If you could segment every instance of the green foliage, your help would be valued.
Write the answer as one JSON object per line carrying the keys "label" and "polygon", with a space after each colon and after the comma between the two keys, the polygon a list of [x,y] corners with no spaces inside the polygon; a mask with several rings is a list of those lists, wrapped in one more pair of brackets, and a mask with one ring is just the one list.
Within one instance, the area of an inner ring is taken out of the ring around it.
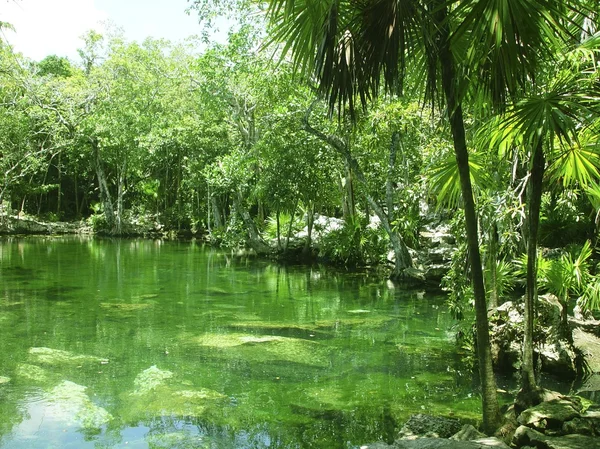
{"label": "green foliage", "polygon": [[[499,299],[504,297],[513,290],[517,282],[517,274],[513,263],[504,259],[496,260],[496,289]],[[489,266],[484,272],[486,283],[486,290],[489,292],[491,288],[490,271]]]}
{"label": "green foliage", "polygon": [[65,78],[70,77],[73,73],[73,68],[71,64],[67,58],[54,55],[49,55],[37,64],[37,72],[38,76],[48,76],[61,77]]}
{"label": "green foliage", "polygon": [[379,227],[363,226],[357,220],[353,223],[347,223],[339,229],[331,231],[321,238],[319,249],[320,249],[320,257],[335,264],[351,267],[370,265],[376,265],[384,261],[387,253],[389,243],[386,235]]}

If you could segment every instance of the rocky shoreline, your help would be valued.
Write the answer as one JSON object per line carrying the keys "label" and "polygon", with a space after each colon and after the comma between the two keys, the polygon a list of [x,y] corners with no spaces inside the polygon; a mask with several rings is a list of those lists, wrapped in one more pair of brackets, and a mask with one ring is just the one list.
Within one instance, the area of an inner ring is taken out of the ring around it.
{"label": "rocky shoreline", "polygon": [[512,407],[505,413],[505,424],[494,436],[489,437],[479,432],[470,424],[462,424],[458,419],[425,415],[414,415],[404,425],[394,443],[388,444],[379,442],[361,446],[361,449],[487,449],[491,448],[508,449],[600,449],[600,405],[577,396],[564,396],[555,392],[545,391],[545,401],[516,415]]}

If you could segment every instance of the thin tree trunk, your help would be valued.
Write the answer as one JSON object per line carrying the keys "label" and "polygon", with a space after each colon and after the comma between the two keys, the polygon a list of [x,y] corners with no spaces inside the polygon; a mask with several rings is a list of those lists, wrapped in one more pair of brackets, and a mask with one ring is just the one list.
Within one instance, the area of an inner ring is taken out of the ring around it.
{"label": "thin tree trunk", "polygon": [[78,181],[78,177],[76,173],[75,172],[74,179],[74,188],[75,200],[76,216],[78,220],[81,216],[81,211],[79,205],[79,195],[78,188],[79,190]]}
{"label": "thin tree trunk", "polygon": [[309,202],[309,205],[307,209],[307,238],[305,246],[305,253],[308,253],[310,251],[312,244],[312,233],[314,225],[315,206],[314,202]]}
{"label": "thin tree trunk", "polygon": [[537,386],[535,376],[534,364],[533,337],[535,306],[537,299],[537,255],[539,222],[542,194],[542,185],[545,166],[545,159],[541,140],[536,146],[534,151],[527,195],[529,206],[527,222],[528,226],[527,251],[527,266],[524,323],[523,358],[521,372],[521,388],[525,397],[535,390]]}
{"label": "thin tree trunk", "polygon": [[122,232],[122,228],[123,206],[123,200],[125,193],[125,177],[126,163],[124,163],[120,171],[118,179],[117,200],[116,228],[116,234],[121,236]]}
{"label": "thin tree trunk", "polygon": [[57,204],[56,213],[58,219],[60,216],[61,208],[62,186],[62,152],[59,152],[58,157],[58,181],[57,200]]}
{"label": "thin tree trunk", "polygon": [[494,221],[489,237],[488,262],[490,277],[490,282],[489,301],[488,308],[495,308],[499,305],[498,296],[497,260],[498,256],[498,227],[496,222]]}
{"label": "thin tree trunk", "polygon": [[101,197],[104,207],[105,218],[110,233],[114,233],[115,229],[115,224],[114,209],[107,183],[102,163],[99,152],[98,143],[96,139],[92,139],[92,143],[94,156],[95,166]]}
{"label": "thin tree trunk", "polygon": [[[207,188],[207,229],[210,235],[211,231],[212,233],[211,224],[211,198],[210,185],[208,185]],[[198,197],[199,199],[199,195],[198,193]]]}
{"label": "thin tree trunk", "polygon": [[221,212],[219,208],[218,202],[216,197],[212,196],[211,199],[211,203],[209,207],[212,207],[213,211],[213,220],[215,227],[215,228],[219,229],[223,227],[224,222],[222,218]]}
{"label": "thin tree trunk", "polygon": [[445,95],[461,187],[465,219],[468,253],[470,262],[474,294],[476,318],[476,335],[477,353],[482,394],[483,427],[486,433],[490,434],[494,432],[500,424],[501,418],[496,390],[496,384],[493,370],[486,299],[483,273],[479,248],[477,219],[471,182],[464,123],[462,108],[457,98],[457,81],[455,72],[453,55],[450,48],[450,32],[447,20],[447,12],[442,0],[438,0],[435,6],[437,10],[435,17],[440,35],[439,53],[442,72],[442,85]]}
{"label": "thin tree trunk", "polygon": [[298,206],[299,200],[300,199],[296,198],[291,214],[290,220],[287,233],[285,245],[285,251],[288,251],[289,241],[292,233],[294,220],[296,211]]}
{"label": "thin tree trunk", "polygon": [[399,144],[400,138],[400,133],[396,131],[392,134],[392,138],[390,146],[390,150],[388,168],[386,179],[386,199],[387,213],[391,221],[393,221],[395,216],[394,205],[394,196],[393,181],[395,169],[397,154],[397,149]]}
{"label": "thin tree trunk", "polygon": [[276,212],[276,224],[277,240],[278,250],[281,250],[282,247],[281,242],[281,236],[280,217],[280,208],[278,205]]}
{"label": "thin tree trunk", "polygon": [[233,201],[236,212],[239,214],[249,235],[249,244],[257,253],[262,254],[269,252],[269,247],[263,241],[260,236],[260,234],[256,225],[252,219],[248,210],[243,205],[241,193],[239,192],[233,194]]}

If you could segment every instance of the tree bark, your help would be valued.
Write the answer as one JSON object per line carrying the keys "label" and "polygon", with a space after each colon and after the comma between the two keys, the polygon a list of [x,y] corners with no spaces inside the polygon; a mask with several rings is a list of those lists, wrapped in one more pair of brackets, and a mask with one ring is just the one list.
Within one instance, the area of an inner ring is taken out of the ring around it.
{"label": "tree bark", "polygon": [[482,393],[483,428],[486,433],[491,434],[499,427],[501,419],[492,362],[486,299],[484,280],[479,247],[477,218],[472,188],[462,108],[457,96],[457,81],[455,71],[453,54],[450,48],[450,33],[446,8],[441,0],[436,3],[437,11],[434,15],[439,31],[439,53],[442,75],[442,86],[446,100],[456,160],[459,173],[465,218],[467,243],[472,277],[474,295],[476,319],[476,336],[477,354]]}
{"label": "tree bark", "polygon": [[307,209],[307,238],[305,246],[305,253],[308,253],[310,251],[312,244],[312,233],[314,224],[315,206],[314,202],[309,202]]}
{"label": "tree bark", "polygon": [[299,200],[300,199],[296,198],[291,214],[286,237],[285,248],[284,248],[286,252],[287,252],[293,228],[294,219],[295,215],[298,205]]}
{"label": "tree bark", "polygon": [[498,233],[498,227],[496,222],[494,221],[489,237],[489,247],[487,256],[490,276],[489,280],[490,282],[489,302],[488,307],[491,308],[496,308],[498,305],[498,282],[497,272],[498,246],[499,242]]}
{"label": "tree bark", "polygon": [[252,219],[248,210],[244,206],[242,197],[240,192],[236,192],[233,196],[234,207],[236,211],[242,219],[249,236],[249,246],[259,254],[265,254],[270,252],[270,248],[263,241],[256,225]]}
{"label": "tree bark", "polygon": [[535,309],[535,305],[537,301],[537,255],[539,222],[542,194],[542,185],[545,166],[545,159],[541,140],[536,146],[534,150],[527,194],[529,206],[527,222],[527,266],[524,323],[523,358],[521,372],[521,388],[525,397],[537,389],[534,366],[533,336]]}
{"label": "tree bark", "polygon": [[97,139],[92,139],[92,144],[94,156],[95,166],[102,202],[103,202],[105,219],[110,233],[114,233],[115,229],[115,221],[113,204],[108,187],[101,159]]}

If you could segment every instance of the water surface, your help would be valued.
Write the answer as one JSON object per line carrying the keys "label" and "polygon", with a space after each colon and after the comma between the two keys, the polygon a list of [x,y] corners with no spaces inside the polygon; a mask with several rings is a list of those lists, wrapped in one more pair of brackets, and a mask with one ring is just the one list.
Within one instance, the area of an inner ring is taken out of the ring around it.
{"label": "water surface", "polygon": [[0,449],[92,448],[183,449],[196,448],[354,448],[368,442],[392,439],[399,425],[412,413],[443,414],[478,419],[480,409],[479,398],[453,344],[452,321],[444,306],[444,298],[433,294],[399,289],[384,280],[361,273],[342,273],[315,267],[285,267],[184,242],[35,237],[0,239]]}

